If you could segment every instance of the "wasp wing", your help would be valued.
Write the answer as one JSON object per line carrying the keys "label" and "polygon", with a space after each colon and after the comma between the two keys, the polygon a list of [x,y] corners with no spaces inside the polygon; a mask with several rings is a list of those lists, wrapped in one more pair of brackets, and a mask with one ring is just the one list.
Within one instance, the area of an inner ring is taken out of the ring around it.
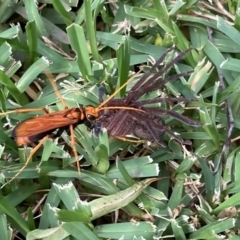
{"label": "wasp wing", "polygon": [[82,116],[83,112],[81,109],[68,109],[64,110],[48,114],[42,115],[32,118],[25,120],[20,123],[13,129],[12,133],[12,137],[16,138],[23,137],[29,137],[44,133],[52,132],[56,129],[70,125],[75,124],[78,122],[81,123],[82,120],[84,120],[84,116]]}

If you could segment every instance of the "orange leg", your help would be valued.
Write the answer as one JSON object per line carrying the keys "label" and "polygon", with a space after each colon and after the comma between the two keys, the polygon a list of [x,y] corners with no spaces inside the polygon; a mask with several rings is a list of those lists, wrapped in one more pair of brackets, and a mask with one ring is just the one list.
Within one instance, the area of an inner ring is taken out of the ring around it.
{"label": "orange leg", "polygon": [[[49,80],[57,96],[64,106],[65,110],[66,109],[68,108],[58,89],[56,83],[55,83],[53,75],[51,73],[47,71],[45,71],[45,73]],[[36,111],[44,111],[45,113],[49,113],[47,109],[45,108],[31,108],[27,109],[18,109],[6,112],[0,113],[0,116],[4,116],[12,113],[20,113]]]}
{"label": "orange leg", "polygon": [[29,163],[32,157],[43,144],[45,141],[45,140],[49,138],[48,134],[47,137],[46,135],[43,139],[42,138],[39,142],[30,152],[30,153],[25,163],[21,169],[15,174],[13,178],[12,178],[6,183],[2,186],[2,188],[6,185],[10,183],[18,177],[23,171],[27,166]]}
{"label": "orange leg", "polygon": [[73,125],[70,125],[69,127],[70,131],[71,143],[71,145],[74,155],[77,165],[77,167],[79,175],[80,177],[80,167],[78,155],[76,148],[74,137],[74,134]]}

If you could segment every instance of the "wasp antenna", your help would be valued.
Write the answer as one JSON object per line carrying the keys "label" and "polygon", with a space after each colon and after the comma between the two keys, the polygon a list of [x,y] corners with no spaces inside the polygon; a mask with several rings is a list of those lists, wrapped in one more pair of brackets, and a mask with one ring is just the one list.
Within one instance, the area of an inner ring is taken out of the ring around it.
{"label": "wasp antenna", "polygon": [[38,144],[31,150],[29,155],[26,161],[23,166],[15,175],[16,176],[12,176],[14,177],[10,179],[7,183],[2,186],[3,187],[5,185],[10,183],[14,180],[22,173],[29,163],[32,157],[43,144],[46,140],[47,139],[50,137],[48,135],[46,136],[40,140]]}
{"label": "wasp antenna", "polygon": [[139,73],[143,70],[140,70],[135,74],[127,81],[119,88],[111,95],[96,108],[99,109],[103,106],[117,94],[122,89],[131,81],[138,75],[139,75]]}
{"label": "wasp antenna", "polygon": [[126,110],[130,110],[134,111],[141,112],[145,113],[147,111],[144,111],[144,110],[133,107],[121,106],[106,106],[108,107],[104,107],[99,110],[121,110],[119,109]]}

